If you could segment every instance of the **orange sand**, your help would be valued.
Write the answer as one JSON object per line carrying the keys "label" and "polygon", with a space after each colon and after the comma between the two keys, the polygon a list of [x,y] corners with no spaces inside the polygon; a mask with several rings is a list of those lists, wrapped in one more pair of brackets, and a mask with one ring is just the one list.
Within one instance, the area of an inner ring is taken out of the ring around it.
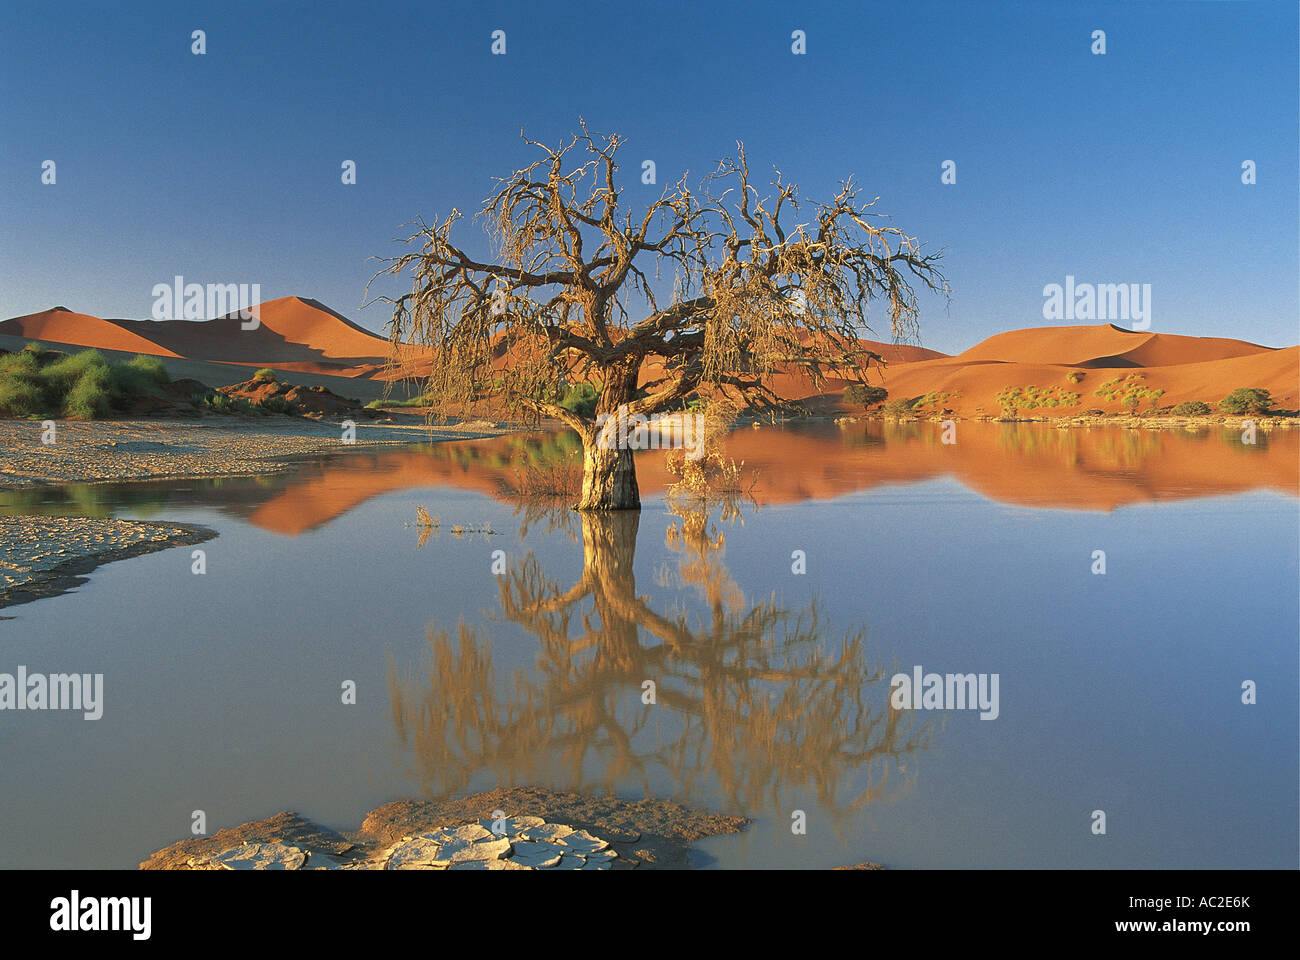
{"label": "orange sand", "polygon": [[[1103,382],[1141,373],[1143,387],[1165,390],[1158,403],[1165,408],[1190,399],[1215,404],[1238,386],[1269,389],[1279,409],[1300,409],[1300,348],[1271,348],[1241,340],[1133,331],[1103,324],[1039,327],[998,333],[954,357],[916,346],[862,341],[864,346],[883,355],[888,365],[869,374],[868,379],[885,387],[892,398],[913,398],[930,393],[953,394],[931,408],[935,414],[947,409],[955,417],[998,416],[1003,408],[995,396],[1007,386],[1049,388],[1081,395],[1071,406],[1018,408],[1021,416],[1070,416],[1092,409],[1121,411],[1122,399],[1106,400],[1094,394]],[[388,342],[313,299],[286,297],[260,304],[260,327],[245,331],[235,316],[206,321],[160,321],[106,320],[57,308],[0,323],[0,333],[72,345],[346,376],[378,378],[393,376],[382,367],[390,348]],[[847,380],[835,379],[818,390],[798,371],[780,371],[771,384],[780,396],[845,410],[839,400]],[[405,375],[427,370],[427,350],[407,348]],[[661,369],[647,363],[641,382],[657,378]],[[1066,381],[1070,373],[1084,374],[1078,385]]]}

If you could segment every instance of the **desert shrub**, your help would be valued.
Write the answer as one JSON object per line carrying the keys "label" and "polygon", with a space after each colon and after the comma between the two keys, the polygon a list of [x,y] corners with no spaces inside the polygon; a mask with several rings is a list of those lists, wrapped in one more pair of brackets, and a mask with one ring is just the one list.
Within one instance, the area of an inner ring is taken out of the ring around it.
{"label": "desert shrub", "polygon": [[906,398],[897,398],[886,401],[881,410],[887,414],[893,416],[905,416],[915,413],[912,406],[913,400]]}
{"label": "desert shrub", "polygon": [[66,417],[77,419],[93,419],[106,416],[112,411],[111,377],[106,363],[100,365],[90,364],[85,366],[81,374],[67,391],[64,398],[63,412]]}
{"label": "desert shrub", "polygon": [[138,357],[126,363],[111,363],[99,352],[92,349],[69,354],[46,350],[31,343],[20,352],[0,357],[0,416],[62,415],[83,420],[109,415],[115,409],[126,409],[137,397],[157,394],[169,378],[158,358]]}
{"label": "desert shrub", "polygon": [[1132,414],[1136,414],[1144,401],[1148,401],[1150,410],[1158,409],[1158,401],[1165,391],[1161,389],[1150,389],[1142,382],[1146,379],[1144,374],[1132,373],[1123,377],[1103,382],[1093,394],[1109,401],[1119,401]]}
{"label": "desert shrub", "polygon": [[23,351],[0,356],[0,376],[14,374],[29,374],[34,377],[40,369],[39,352],[28,351],[25,347]]}
{"label": "desert shrub", "polygon": [[91,349],[76,353],[61,356],[42,366],[40,373],[43,379],[62,396],[68,392],[82,377],[87,371],[93,368],[107,371],[108,362],[99,351]]}
{"label": "desert shrub", "polygon": [[297,405],[287,400],[281,396],[271,396],[258,401],[257,405],[263,409],[270,412],[291,415],[299,415],[299,410]]}
{"label": "desert shrub", "polygon": [[1225,398],[1219,402],[1220,409],[1226,413],[1233,414],[1264,414],[1269,412],[1273,402],[1268,390],[1260,388],[1237,388]]}
{"label": "desert shrub", "polygon": [[1024,387],[1006,386],[994,397],[1003,409],[1005,415],[1008,409],[1013,417],[1019,409],[1031,409],[1042,407],[1076,406],[1081,398],[1078,393],[1063,390],[1059,387],[1041,388],[1030,384]]}
{"label": "desert shrub", "polygon": [[378,398],[365,404],[365,408],[373,410],[388,408],[420,407],[429,405],[427,399],[421,395],[406,399],[398,399],[392,398],[388,399]]}
{"label": "desert shrub", "polygon": [[1194,416],[1207,415],[1212,412],[1212,408],[1206,403],[1199,401],[1186,401],[1178,404],[1174,407],[1172,412],[1176,415],[1187,416]]}
{"label": "desert shrub", "polygon": [[1082,371],[1072,371],[1071,373],[1067,374],[1066,379],[1069,383],[1076,384],[1083,380],[1085,375]]}
{"label": "desert shrub", "polygon": [[270,368],[259,368],[254,374],[252,379],[256,382],[261,383],[274,382],[276,379],[275,371]]}
{"label": "desert shrub", "polygon": [[932,391],[913,400],[911,406],[914,411],[921,412],[923,408],[928,406],[934,409],[941,409],[948,400],[959,396],[958,392],[946,392]]}
{"label": "desert shrub", "polygon": [[36,352],[24,351],[0,356],[0,415],[14,417],[28,417],[47,413],[51,408],[40,375]]}
{"label": "desert shrub", "polygon": [[163,386],[170,383],[171,378],[165,366],[159,357],[144,355],[137,355],[119,368],[140,377],[144,381],[148,381],[157,386]]}
{"label": "desert shrub", "polygon": [[47,411],[44,394],[38,382],[33,378],[8,373],[0,377],[0,415],[11,417],[26,417],[39,416]]}
{"label": "desert shrub", "polygon": [[1141,382],[1145,379],[1145,374],[1133,373],[1121,378],[1105,381],[1094,391],[1094,395],[1109,401],[1120,399],[1131,392],[1142,388]]}
{"label": "desert shrub", "polygon": [[154,357],[138,356],[124,364],[114,364],[108,367],[108,380],[112,404],[118,408],[127,408],[135,398],[145,396],[159,396],[162,392],[161,387],[171,380],[160,360]]}
{"label": "desert shrub", "polygon": [[210,410],[217,413],[248,415],[256,415],[265,413],[265,411],[244,398],[232,398],[216,391],[210,391],[191,396],[190,402],[197,407]]}
{"label": "desert shrub", "polygon": [[843,393],[844,403],[866,407],[886,400],[888,396],[888,391],[884,388],[866,384],[859,384],[855,383],[848,386]]}

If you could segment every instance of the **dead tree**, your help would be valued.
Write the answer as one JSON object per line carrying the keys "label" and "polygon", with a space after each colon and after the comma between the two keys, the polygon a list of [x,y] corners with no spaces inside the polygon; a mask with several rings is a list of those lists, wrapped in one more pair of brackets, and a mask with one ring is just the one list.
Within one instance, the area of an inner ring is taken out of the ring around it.
{"label": "dead tree", "polygon": [[[776,171],[764,192],[753,184],[743,144],[693,191],[685,175],[653,201],[633,210],[617,182],[619,137],[594,134],[582,124],[582,132],[555,149],[527,139],[543,156],[505,179],[479,212],[495,245],[495,256],[478,260],[452,239],[453,226],[463,217],[457,209],[405,239],[420,248],[386,259],[377,276],[410,274],[411,292],[377,299],[393,305],[389,336],[396,352],[405,343],[430,348],[426,394],[434,405],[463,405],[488,395],[502,398],[511,409],[559,419],[579,433],[584,446],[584,474],[578,510],[608,510],[640,507],[631,448],[602,424],[680,410],[690,398],[718,398],[755,407],[780,403],[772,384],[775,373],[801,374],[815,389],[831,375],[859,381],[880,357],[866,348],[868,306],[877,302],[886,311],[892,340],[914,339],[918,329],[917,287],[947,294],[936,253],[924,253],[920,242],[882,220],[850,178],[829,202],[800,202],[797,188]],[[560,385],[587,382],[600,390],[593,416],[560,406]]]}

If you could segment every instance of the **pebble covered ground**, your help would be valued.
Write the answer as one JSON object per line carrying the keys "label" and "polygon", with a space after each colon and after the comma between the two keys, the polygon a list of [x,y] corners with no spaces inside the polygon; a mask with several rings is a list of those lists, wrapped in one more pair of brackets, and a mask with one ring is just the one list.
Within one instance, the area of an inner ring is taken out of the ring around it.
{"label": "pebble covered ground", "polygon": [[[290,469],[292,459],[387,446],[501,435],[505,430],[492,422],[480,421],[430,428],[411,415],[400,424],[356,424],[356,444],[343,444],[341,425],[282,416],[255,420],[225,417],[180,421],[158,420],[55,421],[53,443],[42,443],[45,427],[38,421],[0,420],[0,488],[35,488],[59,483],[89,483],[191,477],[267,474]],[[51,596],[85,581],[79,576],[101,564],[176,545],[198,543],[215,535],[211,531],[188,525],[89,518],[0,515],[0,607]]]}
{"label": "pebble covered ground", "polygon": [[427,428],[413,416],[404,424],[357,423],[355,444],[343,444],[340,424],[284,417],[249,420],[225,416],[196,421],[56,421],[54,444],[43,444],[41,421],[0,420],[0,489],[63,483],[121,481],[206,476],[227,476],[272,473],[286,469],[291,459],[374,447],[501,435],[505,430],[485,421]]}

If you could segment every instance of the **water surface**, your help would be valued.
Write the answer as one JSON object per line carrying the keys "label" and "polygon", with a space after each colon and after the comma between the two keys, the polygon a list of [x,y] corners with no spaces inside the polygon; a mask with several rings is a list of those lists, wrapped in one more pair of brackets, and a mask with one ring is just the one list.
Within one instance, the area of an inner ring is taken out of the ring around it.
{"label": "water surface", "polygon": [[[667,797],[755,818],[749,831],[699,843],[702,865],[821,867],[870,859],[894,866],[1295,866],[1297,850],[1297,435],[1280,431],[1244,445],[1235,431],[1060,430],[1045,425],[960,424],[957,445],[942,445],[937,426],[860,424],[737,431],[729,448],[753,484],[748,496],[707,504],[666,497],[663,453],[640,457],[643,512],[596,519],[524,504],[519,494],[572,465],[577,445],[566,435],[462,442],[306,462],[286,476],[67,487],[0,494],[0,510],[164,518],[213,526],[205,576],[192,575],[189,547],[102,566],[76,592],[8,609],[0,628],[0,670],[103,672],[105,717],[7,711],[0,725],[0,867],[128,867],[188,832],[192,810],[205,810],[210,831],[290,808],[334,828],[354,828],[368,809],[397,797],[442,796],[511,783]],[[889,677],[919,664],[927,671],[999,674],[1001,713],[890,710]],[[412,528],[417,503],[441,520],[435,532]],[[808,835],[791,835],[792,811],[805,811]],[[1242,681],[1258,683],[1258,703],[1241,704]],[[1108,815],[1104,838],[1089,830],[1096,809]],[[356,682],[357,704],[341,703],[343,681]],[[1106,575],[1094,575],[1094,550],[1106,551]],[[656,704],[643,704],[644,681],[656,683]]]}

